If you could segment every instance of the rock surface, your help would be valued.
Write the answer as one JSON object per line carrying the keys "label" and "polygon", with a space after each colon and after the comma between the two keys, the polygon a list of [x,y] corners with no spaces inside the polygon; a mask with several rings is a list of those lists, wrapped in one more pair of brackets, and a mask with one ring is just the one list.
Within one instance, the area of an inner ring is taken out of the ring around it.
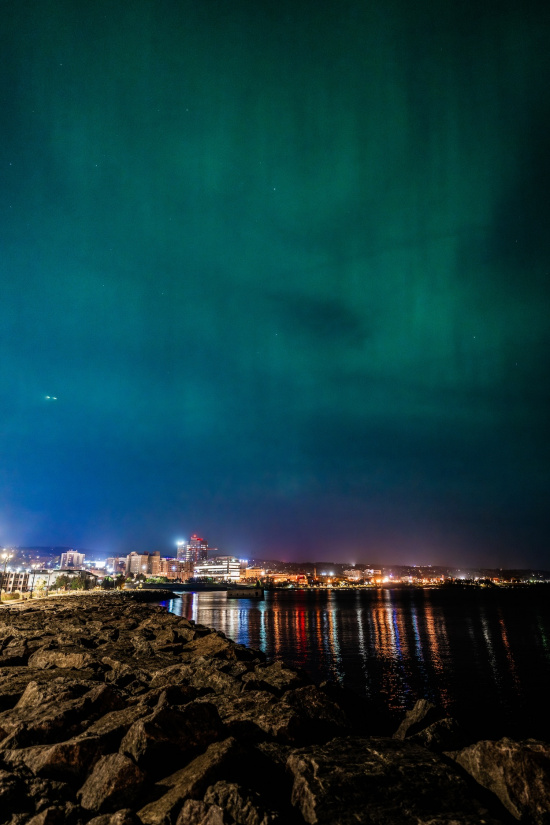
{"label": "rock surface", "polygon": [[548,825],[550,821],[550,745],[543,742],[531,739],[518,742],[507,738],[496,741],[480,741],[458,752],[450,754],[479,784],[496,794],[503,804],[516,819],[533,822],[537,825]]}
{"label": "rock surface", "polygon": [[417,701],[413,708],[407,712],[398,729],[394,734],[394,739],[407,740],[438,752],[459,748],[463,744],[461,732],[456,721],[445,714],[444,710],[424,699]]}
{"label": "rock surface", "polygon": [[[380,735],[380,722],[362,701],[327,683],[317,687],[307,675],[278,662],[266,662],[263,653],[235,644],[220,633],[142,602],[163,597],[157,594],[86,594],[0,608],[0,825],[296,825],[306,823],[397,825],[495,825],[513,815],[540,825],[550,823],[549,746],[532,742],[478,743],[459,752],[453,744],[454,722],[427,702],[418,703],[393,737]],[[448,756],[438,753],[443,747],[455,749]]]}

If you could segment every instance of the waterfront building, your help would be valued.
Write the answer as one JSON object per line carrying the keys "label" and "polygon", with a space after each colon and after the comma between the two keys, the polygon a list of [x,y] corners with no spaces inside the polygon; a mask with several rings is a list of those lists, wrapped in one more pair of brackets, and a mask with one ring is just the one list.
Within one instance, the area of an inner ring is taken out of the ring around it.
{"label": "waterfront building", "polygon": [[241,576],[241,563],[239,559],[231,556],[218,556],[194,565],[194,578],[208,577],[220,581],[238,581]]}
{"label": "waterfront building", "polygon": [[254,579],[256,580],[264,578],[266,575],[266,569],[259,567],[245,567],[241,572],[241,579]]}
{"label": "waterfront building", "polygon": [[350,581],[355,582],[362,580],[367,575],[364,570],[355,568],[350,569],[343,570],[343,574],[346,579]]}
{"label": "waterfront building", "polygon": [[69,550],[62,553],[60,559],[60,568],[82,569],[84,565],[85,554],[73,550]]}

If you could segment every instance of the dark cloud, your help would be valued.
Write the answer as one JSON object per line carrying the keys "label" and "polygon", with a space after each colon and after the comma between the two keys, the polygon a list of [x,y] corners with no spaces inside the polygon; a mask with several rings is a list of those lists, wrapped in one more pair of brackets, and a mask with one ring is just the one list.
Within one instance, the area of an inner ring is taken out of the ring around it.
{"label": "dark cloud", "polygon": [[342,300],[319,297],[311,294],[303,295],[280,293],[271,296],[274,320],[279,320],[283,329],[287,332],[298,337],[305,335],[314,340],[314,346],[343,347],[361,347],[370,336],[367,319],[361,314],[346,306]]}

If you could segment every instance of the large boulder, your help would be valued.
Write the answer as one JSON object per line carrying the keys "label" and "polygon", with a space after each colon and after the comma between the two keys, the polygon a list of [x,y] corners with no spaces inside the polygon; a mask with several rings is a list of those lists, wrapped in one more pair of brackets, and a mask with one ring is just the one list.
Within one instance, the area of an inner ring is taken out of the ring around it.
{"label": "large boulder", "polygon": [[8,751],[3,754],[4,763],[15,767],[20,766],[25,766],[35,775],[39,777],[72,781],[84,776],[102,752],[100,740],[92,738],[81,738],[51,745],[37,746]]}
{"label": "large boulder", "polygon": [[221,732],[221,722],[216,708],[212,704],[192,702],[179,709],[163,706],[148,716],[140,719],[131,726],[120,745],[120,752],[130,757],[140,766],[157,776],[172,765],[182,764],[186,759],[220,738]]}
{"label": "large boulder", "polygon": [[520,741],[504,738],[498,741],[487,740],[478,742],[458,752],[448,754],[481,785],[494,793],[516,819],[527,820],[540,825],[548,825],[550,821],[550,745],[534,739]]}
{"label": "large boulder", "polygon": [[228,820],[243,825],[282,825],[282,821],[278,812],[267,809],[260,796],[255,792],[244,788],[235,782],[219,781],[208,788],[204,796],[204,802],[208,805],[215,806],[227,816]]}
{"label": "large boulder", "polygon": [[366,739],[349,737],[336,739],[327,744],[293,750],[287,760],[287,768],[293,778],[292,802],[299,810],[305,821],[311,825],[355,825],[361,821],[380,825],[478,825],[495,823],[471,796],[466,782],[449,765],[434,754],[414,744],[393,739],[378,738]]}
{"label": "large boulder", "polygon": [[282,695],[285,691],[301,687],[307,684],[311,684],[311,680],[304,674],[287,667],[281,661],[276,661],[269,664],[258,664],[253,671],[243,676],[243,685],[245,690],[263,690],[271,692],[277,696]]}
{"label": "large boulder", "polygon": [[111,814],[105,814],[97,816],[88,821],[87,825],[141,825],[135,813],[129,808],[125,808]]}
{"label": "large boulder", "polygon": [[225,819],[223,810],[218,805],[210,805],[202,801],[192,799],[188,799],[184,804],[175,825],[227,825],[227,820]]}
{"label": "large boulder", "polygon": [[156,790],[159,795],[157,799],[147,804],[137,812],[142,825],[171,825],[176,822],[178,815],[186,800],[200,796],[210,784],[217,781],[227,770],[229,765],[238,760],[242,751],[235,738],[230,738],[221,742],[214,743],[208,747],[206,751],[180,770],[157,783]]}
{"label": "large boulder", "polygon": [[150,714],[150,708],[140,703],[109,712],[87,725],[80,738],[92,738],[100,741],[106,752],[118,750],[122,739],[134,723],[141,718]]}
{"label": "large boulder", "polygon": [[446,715],[444,710],[425,699],[420,699],[415,704],[406,714],[394,735],[395,738],[403,740],[415,735],[429,726],[443,719]]}
{"label": "large boulder", "polygon": [[30,657],[28,661],[29,666],[39,668],[46,668],[79,669],[86,668],[94,664],[95,660],[92,654],[83,650],[76,645],[59,648],[54,648],[42,647],[35,651]]}
{"label": "large boulder", "polygon": [[24,791],[24,787],[22,779],[16,774],[5,770],[0,769],[0,811],[7,811],[16,807],[19,797]]}
{"label": "large boulder", "polygon": [[58,678],[45,682],[30,681],[27,685],[14,708],[0,713],[0,736],[1,748],[25,747],[62,741],[79,733],[86,723],[123,704],[120,694],[107,685],[78,680],[73,681]]}
{"label": "large boulder", "polygon": [[271,738],[283,743],[307,744],[311,742],[324,741],[336,735],[345,733],[348,729],[344,714],[323,692],[312,685],[287,691],[279,700],[271,691],[245,691],[236,695],[230,693],[206,696],[201,700],[215,705],[228,733],[244,740],[255,741]]}
{"label": "large boulder", "polygon": [[173,685],[187,685],[195,689],[196,694],[199,690],[204,693],[230,693],[235,694],[240,693],[242,686],[241,680],[220,669],[227,663],[222,660],[201,657],[192,663],[181,663],[165,668],[154,673],[150,684],[151,688]]}
{"label": "large boulder", "polygon": [[417,700],[413,708],[407,712],[399,727],[395,733],[393,738],[410,741],[437,752],[459,748],[464,742],[462,733],[456,720],[446,715],[444,710],[425,699]]}
{"label": "large boulder", "polygon": [[135,802],[146,780],[144,772],[128,757],[119,753],[106,755],[100,759],[76,795],[83,809],[95,812],[101,812],[107,810],[115,811]]}
{"label": "large boulder", "polygon": [[[222,633],[210,631],[207,635],[200,636],[187,644],[184,649],[184,655],[186,662],[197,656],[210,657],[214,657],[226,659],[232,659],[236,658],[235,647],[234,643],[225,637]],[[198,631],[195,631],[196,636]]]}

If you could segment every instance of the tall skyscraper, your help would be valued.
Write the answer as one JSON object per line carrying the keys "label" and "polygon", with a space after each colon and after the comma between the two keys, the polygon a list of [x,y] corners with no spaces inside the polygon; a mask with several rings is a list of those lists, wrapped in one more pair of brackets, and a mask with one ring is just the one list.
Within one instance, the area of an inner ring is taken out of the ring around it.
{"label": "tall skyscraper", "polygon": [[194,564],[199,563],[207,559],[208,551],[208,544],[206,540],[194,533],[188,541],[182,541],[177,543],[177,559]]}

